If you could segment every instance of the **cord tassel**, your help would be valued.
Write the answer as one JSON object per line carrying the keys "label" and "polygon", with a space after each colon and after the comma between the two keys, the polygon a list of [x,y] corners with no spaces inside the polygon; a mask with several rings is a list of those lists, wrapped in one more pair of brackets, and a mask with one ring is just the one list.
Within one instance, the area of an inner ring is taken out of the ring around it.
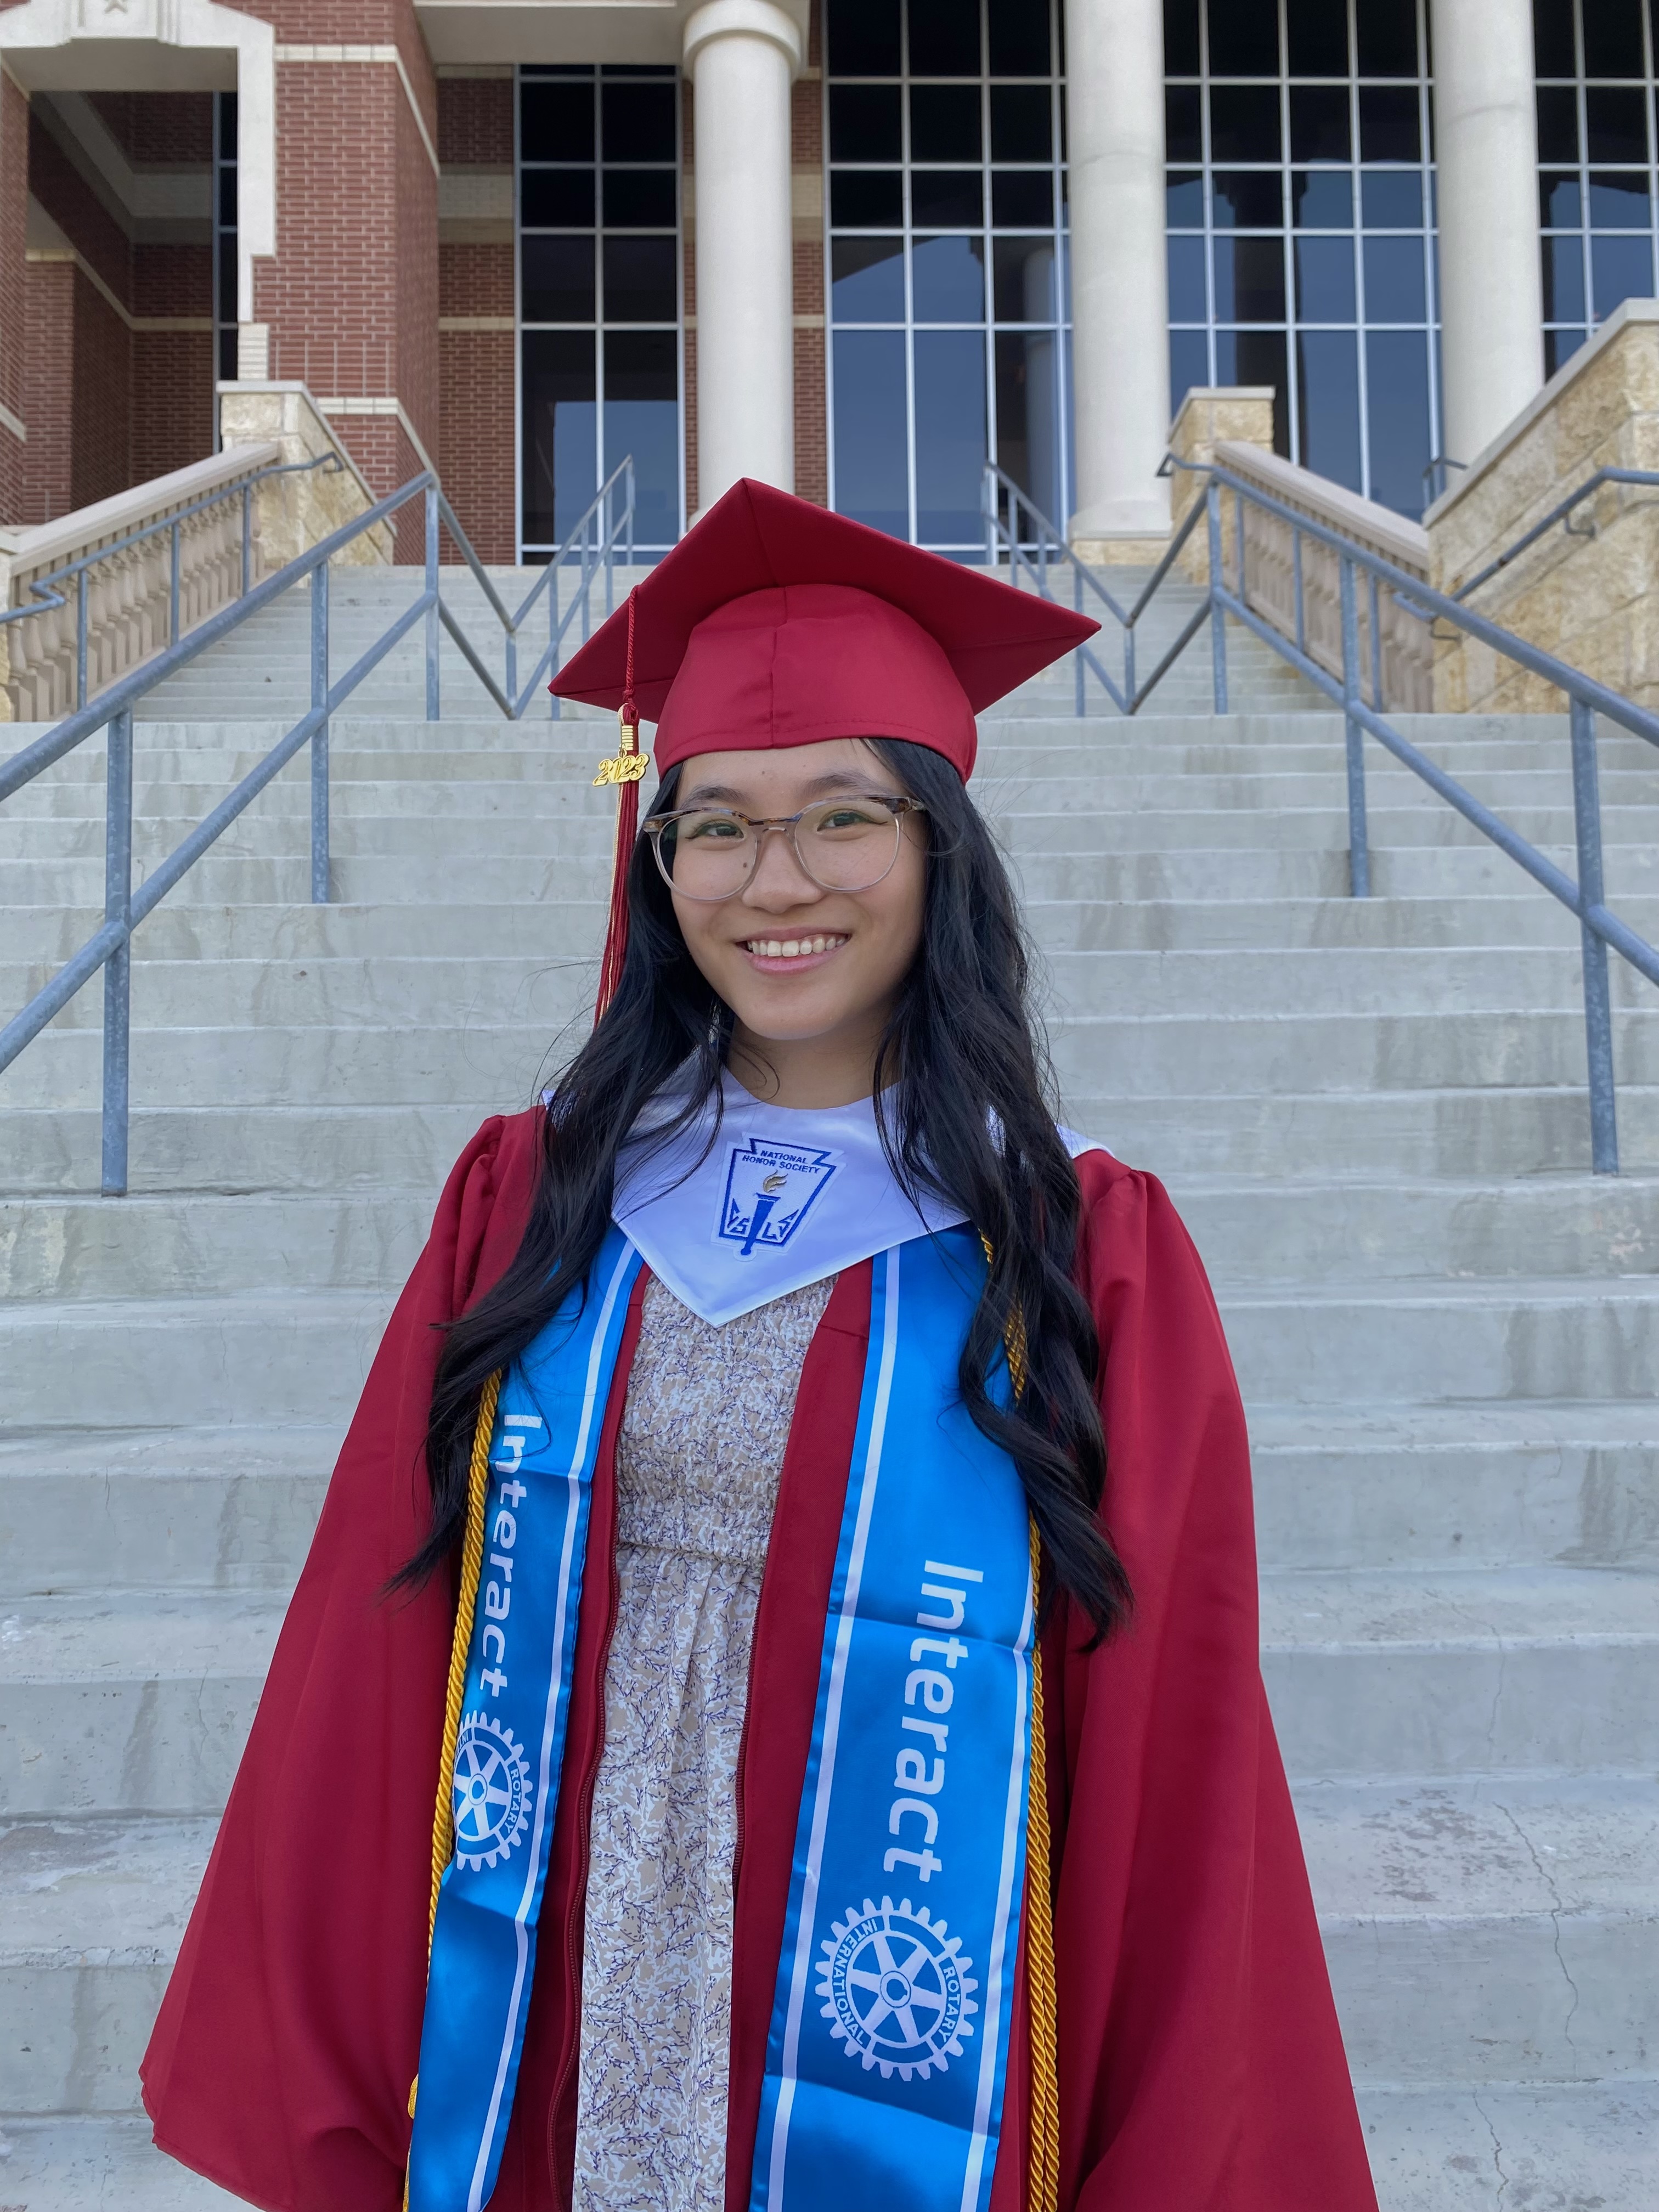
{"label": "cord tassel", "polygon": [[[429,1960],[443,1875],[453,1856],[454,1845],[453,1786],[467,1668],[483,1563],[491,1443],[501,1379],[501,1370],[489,1376],[482,1394],[470,1462],[466,1522],[462,1550],[458,1603],[448,1671],[440,1771],[433,1826],[428,1934]],[[415,2114],[419,2076],[411,2084],[407,2107],[411,2121]],[[403,2202],[408,2205],[407,2172]]]}
{"label": "cord tassel", "polygon": [[[1033,1644],[1031,1672],[1031,1749],[1027,1824],[1027,1978],[1030,2031],[1030,2103],[1027,2212],[1058,2212],[1060,2167],[1057,2009],[1051,1881],[1051,1844],[1048,1796],[1042,1663],[1041,1644]],[[1041,1547],[1035,1522],[1030,1531],[1034,1598],[1040,1593]]]}
{"label": "cord tassel", "polygon": [[635,639],[636,586],[626,600],[627,636],[623,697],[619,711],[619,736],[617,754],[602,761],[593,781],[596,787],[614,782],[619,792],[610,904],[595,1012],[596,1028],[614,999],[624,966],[629,934],[627,877],[638,830],[639,784],[649,766],[649,756],[640,751],[638,709],[635,696]]}

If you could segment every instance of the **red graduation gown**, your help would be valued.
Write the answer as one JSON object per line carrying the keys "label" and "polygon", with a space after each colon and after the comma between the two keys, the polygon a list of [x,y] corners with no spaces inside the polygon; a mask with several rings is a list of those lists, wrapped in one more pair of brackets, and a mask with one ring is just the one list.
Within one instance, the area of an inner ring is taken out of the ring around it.
{"label": "red graduation gown", "polygon": [[[1198,1257],[1159,1183],[1097,1152],[1078,1161],[1086,1210],[1077,1271],[1100,1326],[1109,1476],[1105,1512],[1136,1592],[1132,1626],[1095,1653],[1063,1600],[1044,1638],[1058,1975],[1062,2212],[1374,2212],[1375,2203],[1295,1825],[1259,1674],[1255,1572],[1246,1430],[1220,1323]],[[269,2212],[397,2212],[424,1998],[431,1824],[455,1589],[441,1577],[418,1596],[385,1601],[383,1585],[422,1538],[428,1505],[421,1445],[442,1324],[500,1274],[519,1244],[537,1170],[539,1113],[488,1121],[459,1161],[373,1366],[289,1611],[212,1858],[141,2072],[159,2146]],[[790,1865],[866,1343],[869,1263],[842,1274],[805,1359],[759,1605],[739,1790],[726,2212],[746,2205]],[[573,2160],[587,1812],[602,1740],[604,1666],[614,1606],[614,1450],[640,1312],[636,1286],[599,1452],[565,1762],[521,2072],[492,2212],[563,2212]],[[992,2212],[1024,2212],[1029,2053],[1021,1974]]]}

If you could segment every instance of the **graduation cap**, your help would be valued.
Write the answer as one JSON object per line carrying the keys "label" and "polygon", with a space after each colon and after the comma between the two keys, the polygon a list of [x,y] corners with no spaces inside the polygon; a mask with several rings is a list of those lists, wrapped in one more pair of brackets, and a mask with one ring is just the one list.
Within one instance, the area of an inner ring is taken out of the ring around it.
{"label": "graduation cap", "polygon": [[977,752],[975,715],[1097,631],[1095,621],[968,566],[907,544],[755,480],[742,479],[708,510],[550,683],[554,695],[620,711],[620,747],[595,780],[621,787],[616,869],[598,1012],[604,1012],[619,978],[626,939],[625,876],[637,825],[637,785],[649,763],[637,743],[640,720],[656,723],[656,764],[664,772],[697,753],[797,746],[833,738],[885,737],[915,741],[944,755],[966,780]]}

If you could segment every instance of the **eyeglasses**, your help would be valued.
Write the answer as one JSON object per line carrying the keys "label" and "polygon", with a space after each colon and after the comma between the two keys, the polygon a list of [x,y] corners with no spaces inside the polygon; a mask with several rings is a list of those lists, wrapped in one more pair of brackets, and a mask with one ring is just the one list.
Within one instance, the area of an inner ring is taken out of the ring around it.
{"label": "eyeglasses", "polygon": [[787,833],[802,871],[823,890],[852,891],[869,889],[886,877],[898,857],[903,816],[927,811],[914,798],[884,793],[860,793],[829,799],[787,817],[755,819],[726,807],[693,807],[651,817],[642,827],[652,841],[659,871],[675,894],[701,902],[720,902],[739,894],[753,878],[768,832]]}

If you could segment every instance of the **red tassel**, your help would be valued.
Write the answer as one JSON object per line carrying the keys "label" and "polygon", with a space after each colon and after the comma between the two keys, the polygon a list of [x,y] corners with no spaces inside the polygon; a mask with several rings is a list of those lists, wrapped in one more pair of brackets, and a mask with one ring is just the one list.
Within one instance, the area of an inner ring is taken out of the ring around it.
{"label": "red tassel", "polygon": [[649,757],[640,753],[637,708],[634,695],[635,667],[635,593],[630,592],[627,604],[627,642],[623,699],[619,713],[618,754],[602,763],[595,783],[616,782],[619,793],[608,923],[595,1009],[596,1028],[616,996],[625,961],[629,933],[627,878],[638,830],[639,783],[649,764]]}

